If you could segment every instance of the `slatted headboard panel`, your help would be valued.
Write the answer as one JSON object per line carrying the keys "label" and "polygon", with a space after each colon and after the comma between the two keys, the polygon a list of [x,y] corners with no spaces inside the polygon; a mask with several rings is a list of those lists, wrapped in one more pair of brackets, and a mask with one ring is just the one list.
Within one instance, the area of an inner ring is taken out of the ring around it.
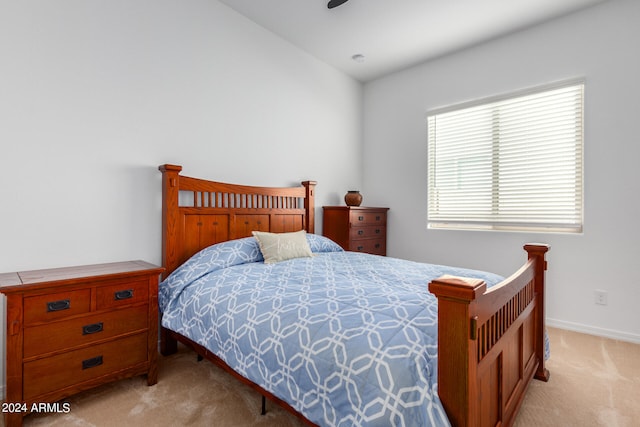
{"label": "slatted headboard panel", "polygon": [[163,175],[162,227],[163,231],[163,265],[166,269],[165,275],[169,274],[192,255],[204,248],[215,243],[250,236],[252,231],[286,232],[304,230],[310,233],[314,233],[314,190],[316,181],[304,181],[301,186],[284,188],[247,186],[203,180],[179,175],[183,167],[176,165],[165,164],[158,167]]}

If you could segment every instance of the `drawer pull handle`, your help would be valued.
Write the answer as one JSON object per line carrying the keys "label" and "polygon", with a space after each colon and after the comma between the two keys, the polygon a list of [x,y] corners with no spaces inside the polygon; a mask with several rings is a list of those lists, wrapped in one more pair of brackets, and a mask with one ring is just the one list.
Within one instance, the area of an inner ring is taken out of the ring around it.
{"label": "drawer pull handle", "polygon": [[88,325],[83,326],[82,331],[83,329],[83,335],[87,335],[97,333],[102,331],[103,329],[103,322],[98,322],[100,323],[96,323]]}
{"label": "drawer pull handle", "polygon": [[361,251],[365,248],[362,246],[358,246],[357,249],[359,251]]}
{"label": "drawer pull handle", "polygon": [[93,368],[99,366],[103,364],[103,356],[101,355],[96,357],[95,357],[85,360],[82,361],[82,369],[88,369]]}
{"label": "drawer pull handle", "polygon": [[364,219],[364,216],[358,216],[358,220],[361,221],[365,220]]}
{"label": "drawer pull handle", "polygon": [[70,308],[70,301],[71,300],[67,299],[65,300],[61,300],[49,302],[47,304],[47,312],[53,312],[58,311],[65,310]]}
{"label": "drawer pull handle", "polygon": [[132,298],[134,293],[132,288],[127,290],[124,290],[116,292],[115,291],[114,298],[116,300],[123,300]]}
{"label": "drawer pull handle", "polygon": [[376,216],[376,221],[380,221],[381,220],[381,216]]}
{"label": "drawer pull handle", "polygon": [[381,230],[380,229],[376,229],[375,232],[376,234],[380,234],[381,232]]}
{"label": "drawer pull handle", "polygon": [[380,248],[381,245],[378,243],[375,245],[375,248]]}
{"label": "drawer pull handle", "polygon": [[358,230],[357,234],[359,235],[363,235],[364,234],[364,230]]}

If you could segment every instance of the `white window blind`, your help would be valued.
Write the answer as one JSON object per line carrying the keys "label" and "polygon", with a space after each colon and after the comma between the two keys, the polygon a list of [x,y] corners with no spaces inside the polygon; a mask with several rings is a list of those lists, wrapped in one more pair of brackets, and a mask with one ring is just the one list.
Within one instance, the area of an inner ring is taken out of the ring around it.
{"label": "white window blind", "polygon": [[430,228],[465,228],[582,232],[583,186],[583,101],[584,83],[575,83],[487,101],[433,112],[428,115],[428,224]]}

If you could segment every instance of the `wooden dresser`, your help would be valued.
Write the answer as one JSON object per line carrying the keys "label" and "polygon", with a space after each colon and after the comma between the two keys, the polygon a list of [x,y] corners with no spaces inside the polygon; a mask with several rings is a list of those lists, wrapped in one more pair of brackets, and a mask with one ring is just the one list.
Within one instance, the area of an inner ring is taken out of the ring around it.
{"label": "wooden dresser", "polygon": [[3,406],[6,427],[21,426],[23,417],[31,412],[52,411],[73,411],[73,408],[42,404],[56,402],[72,394],[115,380],[146,373],[148,386],[157,383],[158,310],[157,301],[159,275],[164,269],[140,260],[103,264],[0,274],[0,291],[7,296],[6,397]]}
{"label": "wooden dresser", "polygon": [[328,206],[323,206],[323,235],[333,240],[346,250],[363,252],[380,255],[386,255],[387,221],[387,212],[390,208],[372,207]]}

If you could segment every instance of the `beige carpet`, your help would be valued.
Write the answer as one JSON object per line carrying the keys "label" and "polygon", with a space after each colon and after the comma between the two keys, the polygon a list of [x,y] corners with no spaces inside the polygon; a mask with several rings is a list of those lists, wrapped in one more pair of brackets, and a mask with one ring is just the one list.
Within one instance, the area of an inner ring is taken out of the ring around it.
{"label": "beige carpet", "polygon": [[[302,426],[301,421],[269,402],[266,416],[259,416],[261,400],[259,395],[207,361],[197,363],[195,354],[181,347],[178,354],[161,359],[159,383],[149,388],[141,377],[120,381],[70,398],[71,410],[68,414],[32,415],[25,418],[25,426],[217,426]],[[550,329],[551,357],[547,364],[552,376],[548,384],[533,380],[516,421],[516,427],[541,426],[583,427],[590,426],[623,427],[640,426],[640,345],[631,344],[557,329]]]}
{"label": "beige carpet", "polygon": [[614,427],[640,427],[640,345],[581,334],[564,330],[550,328],[551,356],[546,365],[551,374],[549,382],[532,381],[515,424],[516,427],[559,427],[586,427],[591,426]]}

